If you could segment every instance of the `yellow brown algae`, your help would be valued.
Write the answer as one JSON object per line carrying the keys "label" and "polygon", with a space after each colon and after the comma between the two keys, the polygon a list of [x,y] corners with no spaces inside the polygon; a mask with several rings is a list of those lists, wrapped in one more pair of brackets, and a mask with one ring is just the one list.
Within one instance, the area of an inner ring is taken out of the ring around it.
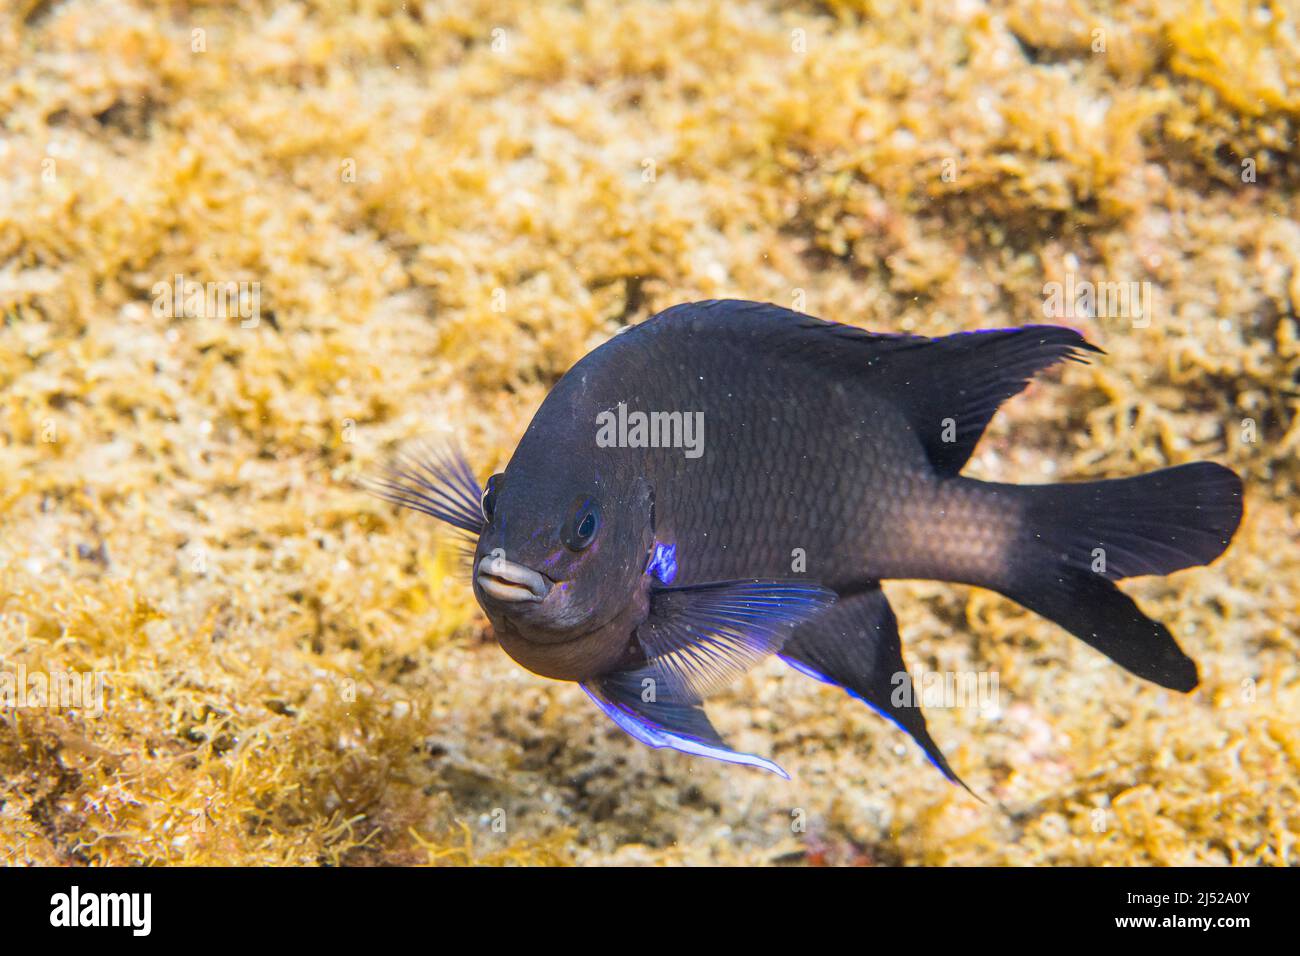
{"label": "yellow brown algae", "polygon": [[[0,308],[0,653],[8,670],[105,672],[108,701],[102,717],[32,706],[0,713],[0,860],[41,863],[646,863],[1300,863],[1300,550],[1297,539],[1300,228],[1295,221],[1300,58],[1294,5],[1060,0],[796,4],[564,3],[148,3],[27,0],[0,12]],[[489,641],[453,549],[431,524],[366,497],[353,482],[401,443],[429,433],[462,435],[483,475],[502,462],[556,375],[619,327],[681,300],[728,295],[764,299],[879,330],[935,333],[1043,320],[1044,283],[1068,278],[1154,283],[1157,309],[1148,328],[1117,318],[1070,320],[1109,354],[1032,387],[997,416],[970,469],[982,478],[1019,482],[1097,478],[1212,457],[1247,476],[1247,520],[1215,566],[1125,586],[1201,663],[1203,685],[1187,698],[1139,682],[1051,624],[986,591],[921,583],[888,584],[912,670],[997,672],[1004,706],[995,721],[972,709],[929,710],[933,735],[988,805],[945,782],[899,732],[845,696],[770,662],[717,701],[716,722],[743,749],[772,753],[793,781],[641,747],[596,713],[576,687],[529,676]],[[155,315],[153,287],[179,274],[198,281],[260,281],[261,321]]]}

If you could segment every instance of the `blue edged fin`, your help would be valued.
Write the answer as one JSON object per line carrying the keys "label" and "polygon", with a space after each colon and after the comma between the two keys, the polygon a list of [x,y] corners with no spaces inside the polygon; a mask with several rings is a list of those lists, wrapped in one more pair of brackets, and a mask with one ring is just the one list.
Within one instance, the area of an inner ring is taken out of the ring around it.
{"label": "blue edged fin", "polygon": [[728,747],[709,720],[701,704],[704,697],[734,679],[766,655],[777,652],[791,636],[796,625],[815,616],[836,601],[836,593],[814,584],[753,579],[651,590],[650,614],[635,634],[647,661],[643,666],[602,676],[581,685],[591,698],[623,730],[646,745],[761,768],[789,780],[789,775],[774,762],[756,755],[738,752]]}
{"label": "blue edged fin", "polygon": [[653,748],[667,747],[688,754],[708,757],[726,762],[757,767],[789,780],[789,776],[778,764],[760,756],[734,751],[727,746],[709,720],[699,701],[674,698],[669,689],[659,681],[658,672],[650,666],[600,677],[580,685],[605,714],[632,737]]}
{"label": "blue edged fin", "polygon": [[[877,586],[843,598],[823,616],[800,627],[779,655],[795,669],[818,680],[840,687],[906,732],[920,745],[932,763],[949,779],[979,798],[955,773],[929,733],[902,657],[896,619],[883,592]],[[895,691],[905,686],[909,693],[896,695],[909,704],[897,704]]]}
{"label": "blue edged fin", "polygon": [[793,632],[793,627],[819,614],[837,600],[834,591],[810,583],[755,579],[652,589],[649,616],[635,633],[646,656],[651,677],[663,683],[671,699],[700,701],[735,679],[767,655],[779,651]]}

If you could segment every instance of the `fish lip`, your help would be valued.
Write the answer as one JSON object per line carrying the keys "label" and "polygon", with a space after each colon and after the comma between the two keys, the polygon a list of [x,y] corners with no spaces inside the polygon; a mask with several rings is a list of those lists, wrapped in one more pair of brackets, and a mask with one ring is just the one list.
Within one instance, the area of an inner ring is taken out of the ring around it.
{"label": "fish lip", "polygon": [[544,600],[552,585],[546,577],[530,568],[496,555],[489,554],[480,560],[475,580],[483,592],[494,599],[505,603],[540,602]]}

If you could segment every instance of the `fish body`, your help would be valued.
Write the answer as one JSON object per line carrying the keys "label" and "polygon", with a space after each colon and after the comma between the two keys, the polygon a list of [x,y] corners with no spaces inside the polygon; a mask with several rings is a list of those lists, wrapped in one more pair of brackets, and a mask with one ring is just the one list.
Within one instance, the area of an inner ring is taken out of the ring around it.
{"label": "fish body", "polygon": [[706,719],[702,700],[763,657],[775,653],[805,674],[843,687],[909,732],[944,773],[955,780],[910,694],[895,693],[907,678],[894,616],[879,586],[886,579],[932,579],[991,588],[1058,623],[1142,678],[1185,692],[1197,684],[1196,668],[1163,626],[1142,614],[1113,581],[1208,563],[1226,548],[1241,517],[1241,481],[1227,468],[1204,462],[1114,481],[1022,486],[978,481],[959,474],[996,409],[1045,367],[1100,351],[1071,329],[1041,325],[937,337],[877,334],[759,303],[724,300],[677,305],[595,348],[558,381],[535,415],[503,473],[490,479],[473,516],[474,480],[467,465],[452,460],[397,470],[383,489],[389,498],[450,521],[475,538],[473,588],[503,648],[522,666],[547,677],[576,681],[620,727],[647,743],[782,771],[765,758],[732,752]]}

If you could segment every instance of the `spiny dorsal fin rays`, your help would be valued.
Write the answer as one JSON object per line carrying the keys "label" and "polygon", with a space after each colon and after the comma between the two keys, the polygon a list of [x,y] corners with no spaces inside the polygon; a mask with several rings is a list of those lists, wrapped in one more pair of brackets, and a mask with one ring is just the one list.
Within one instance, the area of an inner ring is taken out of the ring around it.
{"label": "spiny dorsal fin rays", "polygon": [[653,590],[649,618],[636,631],[649,666],[676,699],[701,701],[738,677],[764,657],[780,650],[797,624],[812,617],[835,602],[834,592],[811,583],[752,579]]}
{"label": "spiny dorsal fin rays", "polygon": [[426,514],[474,537],[482,533],[484,523],[481,508],[482,489],[465,457],[457,446],[435,450],[423,445],[411,453],[398,453],[379,475],[363,479],[365,486],[375,495],[397,505]]}

